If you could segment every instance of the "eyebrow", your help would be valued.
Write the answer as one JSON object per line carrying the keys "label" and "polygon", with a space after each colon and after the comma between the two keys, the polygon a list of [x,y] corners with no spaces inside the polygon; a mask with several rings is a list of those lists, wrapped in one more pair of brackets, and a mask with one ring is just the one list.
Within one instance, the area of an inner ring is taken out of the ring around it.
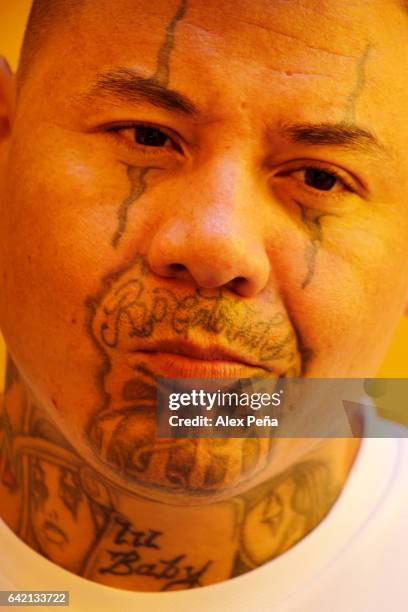
{"label": "eyebrow", "polygon": [[[189,116],[198,116],[198,109],[192,100],[177,90],[169,89],[154,77],[144,77],[134,69],[120,67],[105,73],[98,74],[95,82],[82,97],[86,100],[100,96],[107,96],[113,99],[134,103],[146,102],[156,107]],[[294,124],[283,128],[283,133],[290,137],[293,142],[314,146],[336,146],[340,148],[351,150],[357,150],[371,154],[381,152],[387,152],[387,149],[372,132],[356,125],[345,122],[333,123],[323,123],[318,124],[308,123]]]}
{"label": "eyebrow", "polygon": [[283,131],[287,135],[295,142],[313,146],[326,145],[336,146],[345,149],[352,149],[370,153],[386,152],[386,148],[377,138],[373,133],[363,128],[356,125],[343,122],[338,123],[302,124],[297,124],[285,127]]}
{"label": "eyebrow", "polygon": [[107,96],[111,98],[133,103],[146,102],[156,107],[187,115],[196,115],[198,111],[196,107],[192,101],[184,95],[177,91],[170,89],[163,85],[154,77],[147,78],[140,75],[137,71],[127,68],[119,68],[112,71],[98,75],[96,81],[84,96],[85,99],[101,96]]}

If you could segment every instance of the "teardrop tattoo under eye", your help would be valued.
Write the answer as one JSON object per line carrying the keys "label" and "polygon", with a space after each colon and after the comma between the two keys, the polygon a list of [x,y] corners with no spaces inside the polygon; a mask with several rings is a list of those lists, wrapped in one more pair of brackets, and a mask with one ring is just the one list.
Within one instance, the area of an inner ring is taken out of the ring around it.
{"label": "teardrop tattoo under eye", "polygon": [[131,187],[129,195],[122,202],[117,212],[117,216],[118,222],[117,229],[112,238],[111,243],[114,248],[117,248],[118,244],[126,229],[127,225],[129,208],[141,198],[145,192],[147,187],[146,180],[147,176],[150,171],[158,168],[154,166],[145,166],[139,167],[126,164],[127,170],[127,174]]}
{"label": "teardrop tattoo under eye", "polygon": [[333,213],[323,212],[309,208],[299,201],[295,200],[296,204],[299,208],[303,224],[305,225],[310,234],[310,239],[306,247],[305,256],[307,271],[305,276],[301,284],[301,289],[306,289],[313,279],[316,269],[317,258],[320,246],[323,240],[323,234],[322,219],[329,216],[337,216]]}

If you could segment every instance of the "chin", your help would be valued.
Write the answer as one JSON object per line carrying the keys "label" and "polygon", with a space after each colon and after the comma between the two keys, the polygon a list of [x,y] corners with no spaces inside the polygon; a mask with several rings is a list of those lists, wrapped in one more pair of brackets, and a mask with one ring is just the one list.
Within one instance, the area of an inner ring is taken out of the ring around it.
{"label": "chin", "polygon": [[99,465],[103,464],[103,472],[118,485],[130,493],[162,502],[187,505],[207,503],[224,499],[241,492],[250,487],[254,480],[270,466],[275,440],[266,438],[209,438],[205,439],[191,438],[170,439],[156,437],[156,425],[149,409],[143,410],[139,409],[121,416],[116,413],[109,418],[92,423],[88,435],[94,457]]}

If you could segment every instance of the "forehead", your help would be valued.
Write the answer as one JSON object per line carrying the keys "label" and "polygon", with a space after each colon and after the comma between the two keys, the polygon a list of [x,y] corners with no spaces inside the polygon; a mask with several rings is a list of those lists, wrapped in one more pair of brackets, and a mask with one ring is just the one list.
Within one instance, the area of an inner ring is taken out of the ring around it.
{"label": "forehead", "polygon": [[407,19],[397,0],[355,0],[348,2],[341,0],[187,0],[151,0],[148,4],[141,0],[85,0],[80,10],[73,11],[70,19],[58,24],[41,53],[39,62],[40,82],[56,83],[54,105],[60,93],[62,109],[67,89],[74,94],[88,90],[96,76],[117,67],[132,67],[145,77],[151,77],[164,67],[168,72],[166,78],[171,87],[188,94],[205,110],[231,106],[239,97],[242,103],[267,112],[273,99],[277,120],[292,104],[301,115],[298,120],[316,119],[310,115],[325,113],[327,120],[342,120],[341,114],[358,98],[365,110],[367,122],[382,123],[381,112],[389,114],[389,104],[403,104],[406,97],[401,80],[404,52],[395,57],[395,40],[407,47]]}
{"label": "forehead", "polygon": [[[384,39],[395,40],[397,25],[405,25],[406,18],[397,0],[355,0],[348,2],[341,0],[243,0],[151,0],[148,4],[142,0],[84,0],[81,9],[77,7],[71,14],[73,18],[67,21],[77,53],[85,49],[77,43],[85,44],[86,50],[96,49],[103,50],[106,56],[127,45],[141,47],[154,45],[169,27],[178,21],[177,34],[179,45],[185,48],[188,41],[202,50],[214,48],[230,53],[231,59],[243,57],[247,61],[273,61],[274,56],[287,55],[289,71],[291,62],[303,59],[295,55],[301,46],[307,52],[309,62],[315,56],[321,60],[325,52],[332,61],[336,56],[348,57],[362,49],[367,42],[375,42]],[[57,38],[63,24],[58,24]]]}

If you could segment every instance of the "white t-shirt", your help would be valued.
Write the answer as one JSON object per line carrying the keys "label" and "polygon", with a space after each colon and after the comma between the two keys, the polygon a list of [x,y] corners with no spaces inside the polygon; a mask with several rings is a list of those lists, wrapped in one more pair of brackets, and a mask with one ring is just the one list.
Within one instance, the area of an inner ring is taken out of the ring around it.
{"label": "white t-shirt", "polygon": [[[225,582],[192,590],[162,593],[140,593],[104,586],[79,577],[55,565],[24,544],[4,523],[0,521],[0,590],[70,590],[70,610],[87,612],[95,610],[155,612],[249,612],[381,612],[388,610],[395,612],[407,612],[408,606],[408,438],[367,439],[363,441],[357,458],[343,492],[326,518],[306,537],[283,555],[253,571]],[[401,431],[395,430],[395,435],[401,436]]]}

